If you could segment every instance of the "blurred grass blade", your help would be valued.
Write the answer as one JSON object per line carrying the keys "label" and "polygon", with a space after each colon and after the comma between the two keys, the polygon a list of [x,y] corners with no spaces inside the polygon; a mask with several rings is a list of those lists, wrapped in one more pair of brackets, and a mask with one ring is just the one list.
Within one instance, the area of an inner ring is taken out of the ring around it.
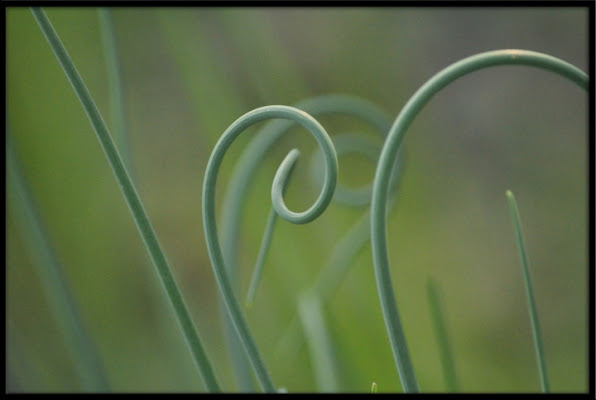
{"label": "blurred grass blade", "polygon": [[326,326],[325,320],[322,311],[322,305],[317,295],[313,291],[308,291],[301,295],[298,302],[298,308],[300,320],[307,338],[306,342],[309,348],[310,354],[311,364],[314,370],[318,391],[325,392],[335,392],[339,391],[339,370],[328,328]]}
{"label": "blurred grass blade", "polygon": [[112,125],[112,133],[114,133],[116,144],[125,165],[130,175],[134,178],[133,167],[131,161],[130,139],[126,121],[126,116],[121,75],[121,69],[118,51],[116,33],[114,26],[113,15],[110,8],[99,8],[98,10],[101,34],[107,69],[109,96],[110,113]]}
{"label": "blurred grass blade", "polygon": [[105,392],[110,390],[107,377],[96,348],[81,317],[77,304],[67,283],[62,269],[43,223],[33,196],[22,171],[21,164],[15,152],[10,133],[7,131],[7,170],[9,189],[13,194],[14,198],[8,203],[18,222],[18,226],[22,231],[22,236],[29,241],[30,254],[35,268],[39,276],[42,287],[48,300],[49,308],[60,330],[82,386],[86,391]]}
{"label": "blurred grass blade", "polygon": [[[336,243],[331,252],[331,255],[316,279],[311,289],[316,292],[322,304],[326,304],[333,296],[343,280],[347,275],[348,269],[353,265],[352,261],[365,245],[369,238],[369,215],[366,211],[360,218],[340,240]],[[276,358],[292,361],[296,359],[304,342],[305,339],[300,328],[300,322],[298,314],[294,314],[288,325],[283,331],[275,347]]]}
{"label": "blurred grass blade", "polygon": [[440,303],[442,303],[439,290],[436,283],[430,277],[427,281],[427,294],[429,299],[432,322],[439,349],[440,359],[445,379],[448,392],[459,392],[459,388],[452,348],[449,338],[444,310]]}
{"label": "blurred grass blade", "polygon": [[529,262],[523,238],[522,229],[517,206],[513,193],[508,190],[506,194],[510,210],[515,232],[516,243],[519,251],[527,298],[529,312],[532,326],[534,343],[536,353],[542,391],[546,393],[550,391],[545,361],[538,316],[533,287],[530,274],[529,266]]}
{"label": "blurred grass blade", "polygon": [[175,280],[168,263],[145,211],[105,124],[90,94],[67,52],[42,8],[31,8],[31,11],[68,77],[88,116],[111,166],[136,223],[146,247],[161,279],[195,362],[206,386],[208,391],[219,391],[220,388],[211,365]]}

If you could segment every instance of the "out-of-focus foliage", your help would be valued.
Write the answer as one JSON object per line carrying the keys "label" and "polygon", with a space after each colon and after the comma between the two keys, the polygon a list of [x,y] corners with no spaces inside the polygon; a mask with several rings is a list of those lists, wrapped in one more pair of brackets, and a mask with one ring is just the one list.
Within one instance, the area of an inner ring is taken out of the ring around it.
{"label": "out-of-focus foliage", "polygon": [[[558,76],[526,67],[499,67],[480,71],[455,82],[434,98],[413,124],[404,141],[408,159],[396,206],[388,218],[393,281],[421,391],[446,391],[424,286],[430,276],[441,288],[462,391],[539,391],[539,384],[521,273],[505,196],[507,188],[516,194],[529,253],[552,391],[587,391],[588,351],[587,323],[588,271],[587,96],[582,90]],[[216,284],[205,245],[200,209],[203,174],[213,146],[228,125],[250,109],[271,104],[291,105],[307,97],[341,92],[374,101],[394,117],[417,88],[446,65],[475,53],[502,48],[521,48],[550,54],[588,71],[588,10],[577,8],[119,8],[113,9],[137,189],[157,232],[223,387],[228,391],[236,388],[226,350]],[[6,12],[7,113],[15,145],[42,218],[81,314],[99,351],[113,391],[200,391],[204,389],[146,251],[85,113],[28,8],[7,7]],[[297,311],[297,294],[311,285],[338,240],[358,220],[363,210],[333,204],[316,222],[298,227],[279,220],[253,307],[247,311],[247,318],[276,383],[292,392],[318,390],[307,348],[302,346],[297,354],[284,352],[280,337]],[[67,356],[67,345],[49,311],[30,243],[17,216],[8,181],[6,218],[7,391],[79,391],[77,375]],[[369,244],[357,257],[332,301],[323,310],[341,369],[337,375],[342,391],[369,392],[373,380],[381,392],[401,390],[379,306]],[[305,157],[299,161],[286,197],[290,208],[303,211],[318,196],[318,187],[310,182],[307,162],[316,143],[298,129],[281,141],[264,161],[245,203],[241,249],[240,298],[245,298],[270,204],[270,185],[277,166],[290,148],[299,147]],[[108,85],[97,8],[50,8],[45,9],[110,127]],[[358,186],[372,180],[375,166],[358,156],[339,159],[339,180],[347,186]],[[225,158],[217,185],[221,202],[235,161],[257,129],[242,134]],[[349,131],[371,136],[371,128],[352,118],[324,117],[319,120],[332,136]]]}

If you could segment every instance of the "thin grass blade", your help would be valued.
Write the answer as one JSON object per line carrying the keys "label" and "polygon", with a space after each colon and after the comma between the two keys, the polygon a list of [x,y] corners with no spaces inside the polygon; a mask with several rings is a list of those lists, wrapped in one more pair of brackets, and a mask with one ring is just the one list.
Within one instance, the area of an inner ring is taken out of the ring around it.
{"label": "thin grass blade", "polygon": [[550,392],[550,387],[547,374],[542,338],[537,309],[533,287],[530,272],[530,262],[526,251],[519,214],[516,201],[512,192],[508,190],[506,194],[514,227],[516,242],[519,252],[526,293],[529,314],[532,326],[533,336],[534,343],[542,391],[546,393]]}
{"label": "thin grass blade", "polygon": [[306,342],[309,348],[311,363],[313,367],[317,384],[318,391],[325,392],[338,392],[340,385],[339,380],[339,368],[332,342],[322,310],[322,305],[318,296],[313,291],[308,291],[299,297],[298,308],[298,314],[307,338]]}
{"label": "thin grass blade", "polygon": [[263,269],[266,255],[269,249],[274,229],[278,216],[274,209],[271,208],[267,221],[266,227],[253,274],[247,296],[246,301],[246,307],[252,307],[252,306],[258,285],[261,279]]}
{"label": "thin grass blade", "polygon": [[157,271],[174,311],[196,364],[207,389],[211,391],[221,391],[212,367],[176,282],[147,215],[106,126],[90,94],[76,68],[42,8],[31,8],[31,11],[68,77],[88,116],[100,142],[133,216],[143,240]]}

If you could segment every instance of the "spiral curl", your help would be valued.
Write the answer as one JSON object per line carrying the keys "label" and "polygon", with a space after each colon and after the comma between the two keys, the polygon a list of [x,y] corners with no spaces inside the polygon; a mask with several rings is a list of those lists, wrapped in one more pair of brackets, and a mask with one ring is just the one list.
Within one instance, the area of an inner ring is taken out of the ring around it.
{"label": "spiral curl", "polygon": [[217,233],[215,213],[215,191],[217,175],[226,151],[237,136],[250,126],[264,120],[277,118],[293,120],[311,132],[325,155],[326,175],[324,184],[320,195],[313,205],[307,210],[301,213],[294,213],[287,209],[277,194],[279,188],[279,195],[298,153],[293,150],[286,158],[278,170],[271,193],[274,199],[276,210],[281,210],[281,216],[291,222],[302,224],[310,222],[316,218],[324,211],[331,201],[337,180],[337,157],[331,139],[325,130],[315,119],[305,112],[293,107],[275,105],[258,108],[243,115],[226,130],[216,145],[212,153],[207,166],[203,188],[203,216],[205,233],[208,249],[216,279],[221,290],[228,313],[239,336],[262,387],[267,392],[275,392],[276,388],[266,367],[240,307],[227,273]]}
{"label": "spiral curl", "polygon": [[[221,244],[227,272],[232,286],[236,291],[238,285],[236,281],[238,261],[237,250],[239,246],[241,214],[244,209],[244,201],[250,185],[262,160],[276,142],[295,126],[295,122],[291,120],[276,119],[268,122],[248,144],[235,166],[228,185],[228,189],[223,201],[220,225],[221,231]],[[391,118],[376,105],[371,102],[355,96],[340,94],[329,94],[305,99],[292,105],[316,118],[325,115],[333,115],[338,114],[352,116],[360,119],[369,124],[380,137],[384,139],[391,125]],[[254,386],[247,361],[227,313],[223,311],[226,316],[224,323],[228,344],[230,356],[233,360],[232,364],[241,389],[246,392],[254,390]],[[272,210],[268,219],[266,234],[270,234],[271,225],[277,217],[276,211]],[[338,182],[333,199],[334,202],[338,193],[342,191],[342,186]],[[368,231],[368,221],[366,226],[359,223],[359,235],[363,235],[362,229]],[[253,295],[252,291],[254,287],[252,283],[249,292],[249,299]],[[261,252],[257,261],[256,274],[261,256]],[[264,238],[264,246],[268,245]],[[348,237],[354,236],[351,232]],[[261,250],[266,250],[262,245]]]}

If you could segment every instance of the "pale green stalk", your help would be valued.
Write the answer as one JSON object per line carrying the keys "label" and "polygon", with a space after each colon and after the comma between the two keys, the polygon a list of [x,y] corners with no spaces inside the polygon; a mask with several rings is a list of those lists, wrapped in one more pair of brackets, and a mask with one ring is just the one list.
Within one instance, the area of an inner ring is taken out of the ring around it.
{"label": "pale green stalk", "polygon": [[299,297],[298,306],[298,313],[307,339],[306,341],[309,349],[311,362],[317,384],[317,390],[321,392],[338,392],[340,388],[339,366],[336,357],[332,339],[329,334],[329,329],[327,328],[321,302],[318,295],[312,291],[306,291]]}
{"label": "pale green stalk", "polygon": [[547,373],[543,347],[542,338],[537,309],[533,287],[530,272],[530,262],[526,251],[518,209],[513,193],[507,189],[506,195],[514,227],[516,243],[519,251],[522,270],[525,285],[528,308],[533,332],[533,338],[537,360],[539,374],[542,391],[548,393],[550,389]]}
{"label": "pale green stalk", "polygon": [[142,204],[106,126],[90,94],[76,68],[45,13],[41,8],[30,8],[47,40],[59,61],[82,104],[89,118],[129,207],[146,247],[155,266],[182,330],[196,365],[208,391],[220,391],[220,387],[196,329],[171,270]]}
{"label": "pale green stalk", "polygon": [[261,279],[262,274],[265,261],[265,258],[270,246],[273,232],[278,216],[274,209],[272,207],[268,216],[265,230],[255,266],[251,280],[245,303],[247,307],[252,307],[257,288]]}

